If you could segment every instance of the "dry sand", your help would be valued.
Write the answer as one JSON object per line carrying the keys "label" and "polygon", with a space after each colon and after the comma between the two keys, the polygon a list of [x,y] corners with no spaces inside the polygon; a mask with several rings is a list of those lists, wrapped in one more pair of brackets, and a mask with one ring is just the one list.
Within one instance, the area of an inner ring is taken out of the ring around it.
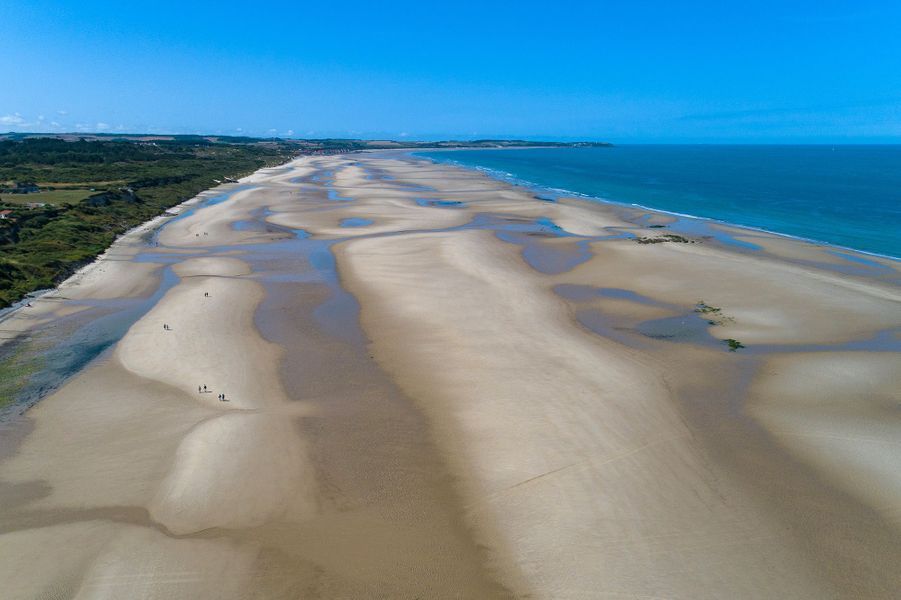
{"label": "dry sand", "polygon": [[[901,303],[895,262],[872,274],[852,272],[825,248],[762,233],[722,228],[765,249],[744,251],[715,242],[638,244],[622,235],[656,236],[666,231],[642,226],[673,221],[662,214],[636,225],[641,212],[566,198],[552,204],[479,173],[433,164],[394,152],[305,158],[251,175],[224,201],[200,207],[164,227],[154,249],[128,235],[86,275],[63,286],[57,296],[7,319],[16,331],[38,330],[83,307],[78,301],[149,296],[170,260],[177,280],[110,350],[30,410],[7,441],[0,469],[0,579],[9,598],[493,598],[892,598],[901,587],[901,433],[898,337]],[[730,353],[720,339],[739,339],[747,348]],[[700,300],[719,309],[702,317],[693,311]],[[674,332],[645,329],[662,317]]]}

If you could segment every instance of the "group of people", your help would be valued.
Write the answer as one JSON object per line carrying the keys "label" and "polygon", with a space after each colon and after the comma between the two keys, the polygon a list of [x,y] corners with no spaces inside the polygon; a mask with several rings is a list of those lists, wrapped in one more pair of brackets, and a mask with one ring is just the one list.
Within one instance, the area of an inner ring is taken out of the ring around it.
{"label": "group of people", "polygon": [[[198,393],[206,393],[209,391],[206,385],[199,385],[198,388]],[[225,393],[218,394],[218,401],[227,401]],[[171,330],[171,327],[167,323],[163,323],[163,330]],[[205,292],[205,297],[209,297],[209,292]]]}
{"label": "group of people", "polygon": [[[205,393],[210,392],[212,391],[208,389],[206,385],[200,385],[202,386],[198,386],[198,393]],[[224,393],[220,393],[217,398],[221,401],[228,401],[225,394]]]}

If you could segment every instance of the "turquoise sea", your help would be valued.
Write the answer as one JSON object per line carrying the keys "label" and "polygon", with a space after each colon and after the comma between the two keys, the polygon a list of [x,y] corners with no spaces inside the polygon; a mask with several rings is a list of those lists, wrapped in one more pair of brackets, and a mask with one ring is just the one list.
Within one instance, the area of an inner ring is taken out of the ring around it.
{"label": "turquoise sea", "polygon": [[901,146],[825,145],[627,145],[601,148],[574,148],[479,150],[414,153],[438,161],[485,169],[497,175],[520,182],[612,201],[747,226],[897,258],[901,256]]}

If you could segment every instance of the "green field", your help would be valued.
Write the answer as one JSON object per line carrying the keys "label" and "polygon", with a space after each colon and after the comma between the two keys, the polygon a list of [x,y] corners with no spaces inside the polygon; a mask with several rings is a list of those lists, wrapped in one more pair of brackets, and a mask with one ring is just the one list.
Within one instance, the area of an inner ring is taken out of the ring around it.
{"label": "green field", "polygon": [[37,193],[23,194],[0,194],[0,204],[16,204],[20,205],[36,203],[44,203],[58,205],[64,205],[77,203],[95,193],[88,188],[70,188],[68,189],[57,189],[50,191],[42,191]]}

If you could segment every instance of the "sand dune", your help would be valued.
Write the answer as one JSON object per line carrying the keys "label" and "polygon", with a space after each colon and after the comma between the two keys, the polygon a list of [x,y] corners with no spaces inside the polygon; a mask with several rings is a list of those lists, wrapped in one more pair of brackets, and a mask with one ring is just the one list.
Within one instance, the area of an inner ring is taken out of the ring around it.
{"label": "sand dune", "polygon": [[[286,401],[276,374],[279,349],[261,339],[252,326],[253,309],[263,296],[263,289],[253,281],[219,275],[205,276],[194,274],[175,287],[140,321],[134,325],[117,347],[116,356],[124,367],[139,376],[172,385],[208,405],[218,408],[260,408]],[[226,404],[217,399],[220,392],[226,395]],[[200,386],[207,386],[203,392],[197,391]]]}

